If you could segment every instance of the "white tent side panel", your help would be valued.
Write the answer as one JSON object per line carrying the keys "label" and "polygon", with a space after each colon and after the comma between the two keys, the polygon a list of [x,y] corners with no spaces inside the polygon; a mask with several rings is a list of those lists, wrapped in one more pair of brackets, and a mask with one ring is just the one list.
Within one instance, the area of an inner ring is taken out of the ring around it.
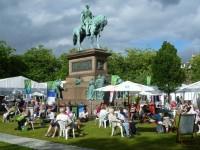
{"label": "white tent side panel", "polygon": [[15,77],[3,79],[0,80],[0,88],[24,88],[24,80],[29,79],[22,76],[17,76],[19,77]]}
{"label": "white tent side panel", "polygon": [[[0,88],[9,88],[24,89],[25,85],[24,87],[24,80],[27,80],[28,78],[21,76],[17,76],[19,77],[14,77],[10,78],[0,79]],[[39,83],[35,81],[31,80],[31,84],[33,89],[47,89],[47,83]]]}
{"label": "white tent side panel", "polygon": [[7,86],[7,80],[5,79],[1,79],[0,82],[0,88],[7,88],[8,84]]}

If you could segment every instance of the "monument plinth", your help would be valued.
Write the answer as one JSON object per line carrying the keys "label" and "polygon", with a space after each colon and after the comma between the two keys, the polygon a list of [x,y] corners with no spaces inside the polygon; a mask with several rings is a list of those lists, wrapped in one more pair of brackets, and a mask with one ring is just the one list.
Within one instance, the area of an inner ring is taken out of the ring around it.
{"label": "monument plinth", "polygon": [[108,79],[107,64],[107,59],[111,54],[106,51],[107,50],[92,48],[94,49],[89,49],[76,52],[68,55],[69,65],[69,74],[67,78],[66,79],[66,83],[64,86],[63,98],[65,102],[70,102],[73,104],[77,104],[81,102],[87,105],[89,105],[89,101],[87,99],[86,94],[90,80],[93,79],[95,80],[99,75],[104,76]]}
{"label": "monument plinth", "polygon": [[[80,26],[74,28],[73,33],[73,44],[78,46],[78,52],[72,53],[68,55],[69,65],[69,74],[66,79],[66,83],[64,86],[63,98],[65,102],[71,102],[71,104],[77,104],[81,102],[89,106],[90,111],[91,109],[89,103],[89,101],[96,99],[101,100],[103,99],[104,94],[100,93],[100,92],[95,95],[94,89],[101,87],[105,85],[106,78],[108,78],[107,67],[107,59],[111,54],[104,50],[100,48],[99,40],[100,34],[103,30],[107,23],[107,17],[103,15],[94,15],[90,10],[89,5],[86,5],[84,10],[81,13],[81,22]],[[95,42],[97,48],[82,50],[81,44],[88,36],[91,42],[90,44],[94,47]]]}
{"label": "monument plinth", "polygon": [[99,74],[105,75],[106,73],[107,75],[107,63],[106,61],[108,56],[110,56],[110,53],[109,53],[104,50],[100,49],[95,49],[95,48],[93,49],[89,49],[81,51],[68,55],[69,65],[69,77],[86,76],[95,76]]}

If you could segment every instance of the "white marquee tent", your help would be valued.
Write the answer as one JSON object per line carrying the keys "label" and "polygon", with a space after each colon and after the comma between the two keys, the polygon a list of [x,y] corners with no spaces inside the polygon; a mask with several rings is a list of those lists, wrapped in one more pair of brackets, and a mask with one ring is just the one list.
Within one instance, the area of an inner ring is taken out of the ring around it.
{"label": "white marquee tent", "polygon": [[[24,85],[24,80],[27,80],[28,78],[21,76],[16,76],[18,77],[13,77],[2,79],[0,79],[0,93],[3,94],[3,93],[8,94],[11,92],[16,90],[23,91],[25,86]],[[45,94],[47,87],[47,83],[39,83],[35,81],[31,80],[32,90],[33,92],[38,91],[38,92],[43,91]]]}
{"label": "white marquee tent", "polygon": [[[3,79],[0,79],[0,88],[17,88],[15,89],[20,88],[24,88],[24,80],[27,80],[28,78],[22,76],[18,76],[16,77],[7,78]],[[47,84],[45,83],[39,83],[35,81],[31,80],[32,88],[41,89],[45,89],[47,88]]]}
{"label": "white marquee tent", "polygon": [[176,91],[179,92],[200,92],[200,81],[187,85],[183,86],[178,90]]}

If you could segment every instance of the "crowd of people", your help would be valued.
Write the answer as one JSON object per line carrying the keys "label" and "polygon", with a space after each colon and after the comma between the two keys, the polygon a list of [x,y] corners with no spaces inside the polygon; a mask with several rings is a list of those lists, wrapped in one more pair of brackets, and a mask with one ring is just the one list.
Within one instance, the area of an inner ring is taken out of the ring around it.
{"label": "crowd of people", "polygon": [[[94,109],[94,114],[99,122],[99,127],[103,126],[105,127],[109,125],[111,128],[113,122],[118,123],[123,129],[123,131],[127,137],[134,135],[137,131],[136,125],[138,122],[143,123],[147,122],[156,124],[156,131],[160,133],[173,131],[175,126],[176,115],[183,114],[195,114],[195,131],[200,134],[200,113],[199,109],[194,107],[191,101],[180,101],[169,103],[163,106],[160,106],[151,100],[149,103],[131,103],[130,105],[118,107],[114,106],[109,106],[103,103],[97,105],[95,111]],[[50,137],[55,137],[60,129],[59,121],[66,122],[68,127],[72,128],[76,128],[80,135],[81,122],[87,122],[89,117],[87,107],[82,104],[80,104],[76,110],[78,109],[78,111],[74,111],[73,107],[70,103],[59,108],[59,114],[57,108],[55,104],[50,106],[42,102],[35,100],[31,100],[33,101],[25,102],[24,101],[16,102],[12,107],[8,107],[5,103],[4,105],[7,111],[3,116],[3,121],[5,122],[10,120],[15,116],[18,125],[17,129],[22,130],[27,129],[28,126],[34,129],[34,125],[35,120],[40,119],[41,128],[48,124],[48,129],[46,132],[45,136]]]}
{"label": "crowd of people", "polygon": [[21,130],[33,129],[34,131],[34,124],[38,119],[38,123],[40,123],[41,127],[43,127],[47,124],[49,124],[48,129],[45,135],[49,137],[49,136],[54,137],[56,136],[58,132],[60,127],[58,122],[61,121],[67,122],[65,123],[72,128],[77,129],[77,130],[80,135],[80,132],[81,122],[85,122],[88,121],[88,113],[87,108],[85,105],[81,104],[77,106],[75,110],[73,110],[73,106],[69,103],[70,104],[60,106],[58,110],[56,104],[54,104],[50,106],[44,103],[37,100],[32,100],[28,102],[22,100],[19,102],[14,102],[14,105],[10,106],[4,103],[5,104],[3,104],[6,109],[6,111],[3,115],[3,122],[7,122],[11,121],[11,118],[15,118],[16,121],[18,126],[16,129]]}
{"label": "crowd of people", "polygon": [[105,122],[105,126],[104,124],[105,128],[108,123],[111,127],[112,126],[112,122],[116,122],[120,123],[124,130],[126,136],[129,137],[134,134],[136,134],[136,129],[134,120],[130,120],[129,118],[129,114],[127,109],[125,108],[119,107],[115,108],[108,106],[105,104],[101,103],[99,106],[98,105],[94,111],[94,115],[95,113],[96,118],[98,118],[100,125],[98,126],[101,126],[101,122]]}
{"label": "crowd of people", "polygon": [[194,107],[191,100],[188,100],[184,101],[174,101],[165,103],[165,105],[156,107],[156,103],[152,103],[154,102],[152,100],[148,105],[147,103],[142,105],[141,104],[137,110],[137,107],[136,106],[132,107],[133,111],[130,111],[133,117],[138,116],[140,122],[154,122],[158,124],[157,129],[158,132],[168,132],[174,130],[175,126],[177,125],[176,120],[177,122],[176,117],[181,115],[182,114],[195,114],[195,127],[198,132],[199,133],[200,133],[199,128],[200,130],[200,118],[199,120],[200,114],[199,109]]}
{"label": "crowd of people", "polygon": [[198,108],[195,108],[191,101],[187,100],[187,101],[172,102],[167,104],[164,106],[155,106],[158,105],[156,102],[151,101],[148,103],[142,103],[144,104],[136,103],[132,103],[128,106],[124,107],[125,106],[119,107],[111,107],[106,105],[102,103],[96,107],[94,113],[99,120],[101,127],[101,121],[104,120],[108,124],[112,125],[112,121],[116,122],[117,120],[123,126],[124,132],[126,135],[128,137],[136,133],[137,129],[135,124],[139,121],[141,123],[155,123],[156,125],[155,131],[159,132],[160,133],[167,133],[171,131],[175,131],[177,128],[177,121],[176,117],[181,115],[179,114],[195,114],[195,131],[200,134],[200,112]]}

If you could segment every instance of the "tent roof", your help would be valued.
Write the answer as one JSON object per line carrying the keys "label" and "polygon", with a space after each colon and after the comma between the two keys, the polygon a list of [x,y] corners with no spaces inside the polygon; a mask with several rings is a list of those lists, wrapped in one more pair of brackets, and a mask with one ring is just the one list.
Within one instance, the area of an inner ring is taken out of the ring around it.
{"label": "tent roof", "polygon": [[[0,79],[0,88],[24,88],[24,80],[27,80],[28,78],[22,76],[19,76],[15,77],[9,77],[11,78]],[[46,89],[47,88],[47,84],[45,83],[39,83],[35,81],[31,80],[32,88],[40,88],[44,89],[44,88]]]}
{"label": "tent roof", "polygon": [[107,85],[107,86],[95,89],[95,91],[115,91],[115,87],[117,86],[113,85]]}
{"label": "tent roof", "polygon": [[130,81],[126,81],[124,82],[123,82],[117,85],[115,89],[117,91],[128,91],[137,92],[147,91],[151,91],[155,90],[151,87],[136,83]]}
{"label": "tent roof", "polygon": [[179,92],[200,92],[200,81],[187,85],[182,86],[179,90],[176,91]]}

